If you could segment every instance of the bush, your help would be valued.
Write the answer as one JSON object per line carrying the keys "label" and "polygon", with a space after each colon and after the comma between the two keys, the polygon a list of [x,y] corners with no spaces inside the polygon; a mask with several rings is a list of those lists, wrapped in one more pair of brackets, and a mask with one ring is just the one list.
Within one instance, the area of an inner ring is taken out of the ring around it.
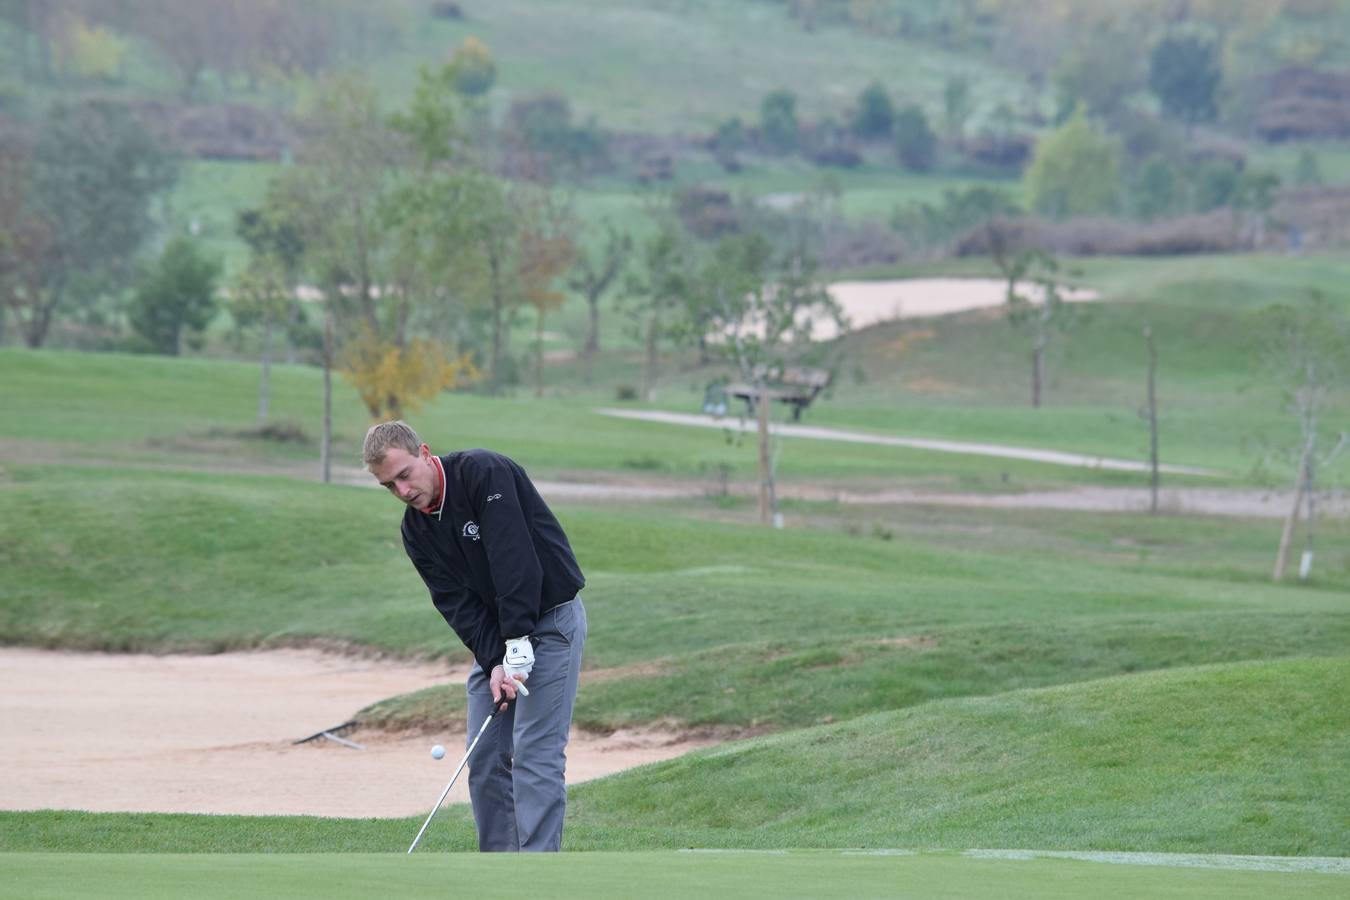
{"label": "bush", "polygon": [[760,114],[760,135],[768,150],[780,153],[790,153],[795,151],[799,144],[799,126],[796,116],[796,97],[792,92],[782,89],[770,92],[762,100]]}
{"label": "bush", "polygon": [[897,113],[894,125],[894,143],[897,156],[904,167],[913,171],[924,172],[931,170],[936,160],[937,138],[929,123],[927,116],[919,106],[911,105]]}
{"label": "bush", "polygon": [[874,81],[859,95],[857,108],[854,113],[851,129],[856,136],[865,139],[883,139],[891,136],[894,124],[895,111],[888,93],[880,83]]}
{"label": "bush", "polygon": [[1278,142],[1305,139],[1350,137],[1350,74],[1340,74],[1300,66],[1281,69],[1269,78],[1262,87],[1256,118],[1255,128],[1259,136],[1268,141]]}
{"label": "bush", "polygon": [[1188,123],[1214,120],[1217,114],[1217,99],[1222,76],[1217,42],[1207,36],[1190,32],[1180,32],[1166,36],[1155,46],[1150,59],[1149,84],[1167,114]]}
{"label": "bush", "polygon": [[719,123],[709,141],[709,147],[715,159],[726,171],[735,172],[740,170],[739,154],[747,148],[749,142],[746,129],[739,117],[731,117]]}
{"label": "bush", "polygon": [[452,20],[463,20],[465,17],[464,12],[459,3],[452,0],[436,0],[432,3],[431,10],[432,18]]}
{"label": "bush", "polygon": [[891,216],[891,228],[919,242],[928,244],[944,242],[968,230],[993,218],[1020,214],[1021,211],[1008,191],[981,185],[962,190],[944,189],[942,205],[938,206],[924,202],[912,203],[904,207],[897,207]]}
{"label": "bush", "polygon": [[594,174],[611,168],[607,139],[593,117],[580,126],[573,124],[569,100],[559,94],[546,92],[518,98],[511,105],[504,128],[509,144],[517,151],[511,167],[517,174],[530,175],[541,164],[546,170],[543,174],[552,174],[554,170],[562,170],[575,175]]}
{"label": "bush", "polygon": [[736,232],[739,228],[739,217],[730,193],[722,189],[700,185],[692,185],[679,190],[675,197],[675,206],[677,215],[685,229],[698,238],[712,240]]}
{"label": "bush", "polygon": [[965,155],[973,161],[1006,173],[1020,173],[1030,158],[1035,141],[1031,135],[1010,133],[998,134],[991,132],[983,132],[972,139],[966,141],[963,146]]}
{"label": "bush", "polygon": [[1088,120],[1081,106],[1073,117],[1038,142],[1031,165],[1024,176],[1033,209],[1057,218],[1109,212],[1115,207],[1118,187],[1117,142],[1098,131]]}
{"label": "bush", "polygon": [[134,295],[127,314],[133,327],[155,352],[178,356],[183,342],[204,329],[216,312],[215,284],[222,268],[219,262],[201,257],[194,242],[184,238],[176,238],[166,246],[156,266],[143,278]]}
{"label": "bush", "polygon": [[987,256],[991,251],[995,235],[1011,252],[1037,248],[1058,255],[1182,255],[1235,252],[1247,249],[1251,244],[1242,240],[1228,211],[1219,211],[1203,215],[1193,215],[1147,224],[1104,218],[1081,218],[1058,222],[1035,218],[996,220],[977,227],[957,240],[954,252],[959,256]]}

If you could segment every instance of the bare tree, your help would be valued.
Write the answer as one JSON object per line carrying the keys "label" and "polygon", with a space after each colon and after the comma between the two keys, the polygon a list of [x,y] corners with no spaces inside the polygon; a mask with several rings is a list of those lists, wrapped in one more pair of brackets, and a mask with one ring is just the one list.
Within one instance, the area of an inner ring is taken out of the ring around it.
{"label": "bare tree", "polygon": [[742,378],[754,388],[758,440],[759,508],[761,523],[770,524],[776,510],[776,469],[781,447],[770,427],[774,374],[784,372],[789,362],[809,359],[818,348],[813,339],[815,324],[829,321],[839,333],[847,327],[840,307],[816,276],[814,261],[800,243],[778,253],[762,235],[752,233],[724,238],[698,272],[689,292],[690,310],[686,320],[695,325],[689,339],[707,334],[709,347],[720,349],[735,364]]}
{"label": "bare tree", "polygon": [[602,247],[595,253],[588,252],[579,254],[568,282],[568,287],[582,295],[588,304],[588,327],[581,354],[586,363],[586,377],[589,382],[593,359],[600,347],[600,301],[622,270],[633,249],[631,237],[625,234],[621,235],[611,221],[604,224],[605,239]]}
{"label": "bare tree", "polygon": [[1350,324],[1323,295],[1316,292],[1305,303],[1279,306],[1271,310],[1264,351],[1264,365],[1279,389],[1286,408],[1295,416],[1301,435],[1294,454],[1298,460],[1294,499],[1283,526],[1273,574],[1274,581],[1282,580],[1292,539],[1301,511],[1306,517],[1305,548],[1299,570],[1300,580],[1305,580],[1311,572],[1315,524],[1316,502],[1320,472],[1346,447],[1347,431],[1327,429],[1323,417],[1333,393],[1345,387],[1350,375]]}
{"label": "bare tree", "polygon": [[[1069,311],[1063,295],[1058,262],[1047,252],[1037,249],[1014,250],[1009,247],[1001,229],[991,226],[988,231],[992,256],[1006,283],[1006,298],[1008,319],[1013,326],[1030,325],[1032,335],[1030,359],[1032,370],[1031,405],[1038,409],[1042,404],[1045,381],[1046,359],[1054,330],[1066,327]],[[1019,285],[1031,287],[1038,296],[1032,298],[1019,289]]]}
{"label": "bare tree", "polygon": [[1153,331],[1151,325],[1145,325],[1143,332],[1147,349],[1148,362],[1147,373],[1146,405],[1143,412],[1149,424],[1150,436],[1149,462],[1150,466],[1150,513],[1156,515],[1158,511],[1158,498],[1160,478],[1156,383],[1157,354]]}

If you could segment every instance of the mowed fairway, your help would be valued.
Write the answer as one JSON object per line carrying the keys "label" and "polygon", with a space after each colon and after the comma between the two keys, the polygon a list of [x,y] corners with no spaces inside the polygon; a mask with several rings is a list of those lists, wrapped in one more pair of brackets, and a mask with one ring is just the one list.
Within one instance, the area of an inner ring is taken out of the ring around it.
{"label": "mowed fairway", "polygon": [[4,857],[5,878],[0,895],[40,900],[77,897],[140,900],[164,897],[231,898],[243,895],[333,900],[372,897],[494,896],[508,884],[546,885],[545,896],[597,900],[608,898],[768,897],[945,898],[995,897],[1052,900],[1097,896],[1227,900],[1342,897],[1348,880],[1344,874],[1116,864],[1064,859],[996,859],[944,853],[797,852],[775,853],[593,853],[525,856],[511,860],[473,855],[410,857],[390,854],[90,855],[9,854]]}

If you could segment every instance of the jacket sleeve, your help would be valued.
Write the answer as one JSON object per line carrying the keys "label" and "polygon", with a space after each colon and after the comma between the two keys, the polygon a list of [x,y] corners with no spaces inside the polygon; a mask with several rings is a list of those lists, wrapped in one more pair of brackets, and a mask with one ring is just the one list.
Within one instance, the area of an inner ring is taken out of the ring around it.
{"label": "jacket sleeve", "polygon": [[542,566],[536,553],[528,520],[519,498],[513,469],[501,456],[485,451],[466,454],[462,470],[463,481],[470,504],[478,517],[481,538],[497,594],[498,624],[502,640],[530,635],[536,627],[543,582]]}
{"label": "jacket sleeve", "polygon": [[403,537],[405,550],[429,590],[434,606],[472,654],[485,673],[490,673],[494,666],[501,664],[504,654],[504,641],[500,633],[496,619],[480,599],[418,547],[405,531]]}

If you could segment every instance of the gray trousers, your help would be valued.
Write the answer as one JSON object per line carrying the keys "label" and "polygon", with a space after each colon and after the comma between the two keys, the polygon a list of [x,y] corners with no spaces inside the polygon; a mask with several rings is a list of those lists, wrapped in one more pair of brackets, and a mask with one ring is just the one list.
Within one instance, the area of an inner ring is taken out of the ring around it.
{"label": "gray trousers", "polygon": [[[469,763],[468,787],[481,851],[559,851],[566,803],[565,756],[587,628],[586,612],[579,596],[542,614],[533,633],[535,662],[526,684],[530,696],[521,696],[489,725]],[[493,708],[489,676],[476,663],[468,677],[468,736],[475,735]]]}

